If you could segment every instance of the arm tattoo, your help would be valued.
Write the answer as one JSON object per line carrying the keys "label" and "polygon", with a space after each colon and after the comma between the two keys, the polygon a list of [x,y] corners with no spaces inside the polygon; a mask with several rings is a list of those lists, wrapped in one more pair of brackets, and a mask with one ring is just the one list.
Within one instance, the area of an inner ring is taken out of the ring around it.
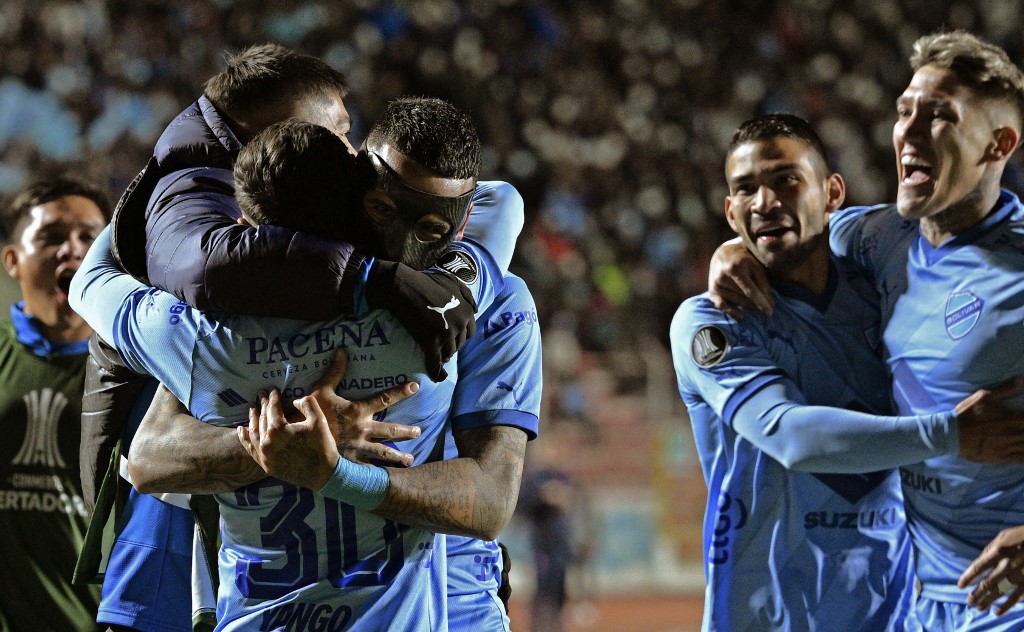
{"label": "arm tattoo", "polygon": [[373,511],[379,515],[403,523],[427,528],[434,531],[492,540],[504,529],[513,512],[519,493],[527,435],[521,429],[505,426],[492,426],[458,431],[455,435],[461,458],[425,464],[407,469],[389,467],[390,483],[385,501]]}

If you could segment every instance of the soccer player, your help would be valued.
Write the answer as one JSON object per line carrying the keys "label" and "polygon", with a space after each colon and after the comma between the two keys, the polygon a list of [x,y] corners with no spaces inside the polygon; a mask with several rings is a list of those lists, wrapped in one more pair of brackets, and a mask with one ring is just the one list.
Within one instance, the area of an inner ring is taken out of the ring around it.
{"label": "soccer player", "polygon": [[[241,147],[267,125],[290,116],[321,125],[339,135],[345,144],[350,121],[342,99],[347,88],[343,76],[321,60],[270,44],[251,47],[229,58],[225,69],[206,82],[204,95],[172,121],[158,141],[151,162],[120,200],[112,227],[115,256],[130,272],[199,306],[234,312],[320,319],[338,316],[352,309],[356,279],[365,277],[365,296],[373,307],[388,307],[413,334],[429,359],[432,379],[443,374],[443,363],[472,332],[475,317],[473,299],[453,276],[423,274],[405,264],[362,256],[347,242],[265,224],[260,230],[237,224],[238,204],[206,171],[231,168]],[[180,585],[191,573],[192,538],[181,527],[192,521],[185,497],[148,498],[117,482],[119,458],[110,459],[115,443],[122,438],[122,453],[126,453],[142,411],[132,409],[145,389],[154,388],[145,378],[133,380],[113,351],[94,340],[83,418],[82,475],[87,505],[91,505],[105,477],[112,478],[94,529],[99,536],[109,508],[125,501],[114,501],[116,487],[132,506],[118,530],[110,571],[105,576],[101,621],[130,628],[186,629],[190,622],[179,614],[166,590],[158,599],[152,586]],[[364,431],[347,433],[350,450],[400,463],[409,458],[375,440],[404,437],[407,426],[379,423],[359,425]],[[474,200],[478,209],[502,208],[501,221],[511,230],[522,223],[521,204],[504,204],[504,199],[518,200],[518,194],[505,183],[481,183]],[[153,551],[155,533],[164,533],[160,546],[169,551],[160,564],[161,578],[143,583],[136,572],[146,550]],[[440,318],[429,306],[442,304],[456,294],[463,300]],[[100,560],[92,558],[79,566],[80,576],[93,578]],[[266,301],[261,294],[240,289],[258,284],[278,300]],[[298,293],[307,291],[326,298],[310,302]],[[354,229],[340,235],[350,242]]]}
{"label": "soccer player", "polygon": [[[529,438],[535,437],[540,408],[542,377],[540,333],[535,303],[525,283],[518,277],[508,274],[501,292],[489,308],[479,316],[476,334],[458,353],[459,380],[456,385],[451,410],[451,435],[446,437],[444,459],[453,459],[468,453],[460,436],[467,430],[484,425],[505,425],[534,429]],[[496,631],[509,632],[510,626],[505,604],[499,594],[507,577],[499,544],[496,539],[489,540],[449,534],[446,538],[448,628],[454,632]],[[505,490],[518,497],[518,488]]]}
{"label": "soccer player", "polygon": [[[943,409],[976,388],[996,385],[1011,376],[1024,374],[1024,304],[1019,278],[1024,269],[1024,211],[1017,196],[999,188],[1003,170],[1018,146],[1024,117],[1024,76],[1001,49],[963,31],[922,36],[915,44],[911,64],[915,74],[897,102],[897,118],[893,132],[899,182],[896,205],[847,208],[832,218],[831,248],[860,267],[879,290],[888,367],[893,376],[893,394],[901,413],[928,413]],[[1019,565],[1010,564],[1016,547],[1003,549],[1009,560],[988,554],[977,566],[969,566],[1003,527],[1024,524],[1024,468],[1019,465],[979,465],[950,454],[902,467],[902,482],[921,591],[906,627],[910,630],[1011,630],[1024,625],[1024,607],[1013,605],[1021,599]],[[973,609],[972,604],[986,608],[1008,590],[1010,594],[995,612]],[[968,584],[990,568],[994,568],[970,594]],[[1008,405],[1019,409],[1023,403],[1017,395]]]}
{"label": "soccer player", "polygon": [[72,570],[85,534],[88,514],[80,493],[78,454],[81,423],[81,399],[90,327],[68,304],[68,287],[90,245],[107,223],[111,207],[105,194],[90,184],[66,178],[51,178],[35,182],[17,196],[3,219],[12,243],[1,250],[5,268],[20,286],[23,300],[12,306],[9,319],[0,320],[0,412],[5,438],[0,449],[0,552],[6,565],[0,577],[0,631],[43,630],[91,631],[98,628],[94,623],[99,597],[97,588],[71,585]]}
{"label": "soccer player", "polygon": [[[445,437],[445,458],[458,458],[462,433],[488,424],[521,427],[531,439],[536,433],[541,387],[540,342],[535,305],[524,283],[516,277],[507,274],[502,291],[490,308],[478,318],[478,333],[458,355],[459,378],[454,390],[451,433]],[[497,595],[502,569],[498,543],[465,536],[449,536],[448,592],[450,629],[508,630],[509,622]],[[297,157],[280,161],[284,145],[299,145],[297,137],[308,132],[298,123],[284,123],[270,127],[243,151],[235,167],[236,195],[248,215],[259,214],[259,207],[280,208],[313,206],[328,187],[301,186],[301,194],[315,197],[296,199],[294,187],[282,187],[280,177],[265,167],[257,171],[253,165],[265,165],[274,154],[289,173],[303,169]],[[178,417],[174,427],[144,427],[137,453],[147,462],[151,452],[164,453],[176,450],[177,435],[183,435],[181,443],[190,443],[188,435],[199,429],[183,417]],[[510,213],[500,206],[518,202],[518,196],[513,200],[503,188],[488,184],[493,190],[485,203],[474,207],[472,219],[494,229],[500,226],[500,217]],[[245,467],[232,465],[229,459],[226,475],[239,485],[250,482]],[[472,241],[489,241],[471,226],[466,238]],[[300,159],[316,162],[327,158],[308,151]],[[516,497],[517,485],[502,491]],[[168,410],[164,415],[182,414],[182,410]],[[267,180],[253,183],[254,173]],[[276,142],[263,142],[277,134]],[[160,447],[152,447],[152,440],[160,441]],[[189,450],[190,459],[195,459],[194,450]],[[368,455],[362,455],[354,460],[364,460]],[[173,409],[176,401],[166,403]],[[339,189],[333,197],[344,194]]]}
{"label": "soccer player", "polygon": [[[445,564],[430,553],[445,546],[428,529],[447,529],[491,538],[506,522],[514,501],[501,507],[501,475],[519,476],[525,432],[503,427],[487,427],[475,433],[477,457],[398,470],[356,465],[344,459],[333,459],[323,494],[270,478],[237,492],[218,495],[222,511],[221,596],[218,607],[219,624],[229,629],[263,623],[272,627],[294,622],[327,621],[336,626],[350,620],[396,629],[423,629],[443,625],[443,584],[437,579]],[[320,323],[224,316],[212,320],[165,295],[114,273],[108,262],[96,257],[93,276],[75,287],[85,290],[75,304],[84,310],[89,296],[123,293],[143,302],[126,305],[118,315],[93,313],[104,337],[120,341],[128,363],[153,372],[202,419],[232,424],[244,419],[245,409],[233,405],[255,399],[255,392],[269,383],[278,385],[286,396],[302,394],[327,365],[336,348],[346,348],[351,362],[342,392],[352,394],[412,380],[421,382],[421,393],[388,409],[388,419],[411,419],[423,432],[407,446],[419,465],[428,460],[442,435],[454,380],[424,384],[416,367],[415,342],[387,313],[373,311],[356,318]],[[394,141],[377,143],[372,132],[367,144],[391,178],[385,191],[418,202],[420,216],[432,210],[443,216],[458,203],[464,216],[476,174],[464,171],[476,143],[446,144],[448,177],[430,174],[413,148],[398,148]],[[494,292],[492,262],[477,268],[461,253],[478,251],[474,244],[462,244],[454,258],[471,267],[465,278],[487,295]],[[159,357],[133,347],[140,334],[138,327],[164,339]],[[520,456],[492,478],[485,461],[493,457],[506,464],[511,452]],[[380,230],[383,243],[409,243],[394,231]],[[203,332],[205,353],[192,357],[196,330]],[[459,120],[436,126],[456,136],[463,128]],[[259,514],[285,519],[275,525],[254,520]],[[487,511],[474,510],[473,502],[486,503]]]}
{"label": "soccer player", "polygon": [[[704,629],[774,629],[897,630],[909,607],[911,565],[897,470],[889,469],[937,455],[964,453],[974,458],[1001,460],[1020,452],[1020,443],[1005,453],[993,453],[977,433],[982,428],[993,443],[992,394],[981,394],[928,415],[883,418],[891,409],[886,371],[880,358],[877,299],[870,285],[828,252],[827,217],[841,205],[846,190],[842,178],[828,169],[824,146],[805,121],[791,115],[770,115],[744,123],[735,134],[726,157],[726,219],[771,276],[776,308],[771,319],[754,312],[740,324],[712,306],[706,294],[685,301],[672,321],[671,340],[680,391],[688,409],[709,492],[705,529],[707,588]],[[1002,432],[1020,431],[1020,420],[999,424]]]}

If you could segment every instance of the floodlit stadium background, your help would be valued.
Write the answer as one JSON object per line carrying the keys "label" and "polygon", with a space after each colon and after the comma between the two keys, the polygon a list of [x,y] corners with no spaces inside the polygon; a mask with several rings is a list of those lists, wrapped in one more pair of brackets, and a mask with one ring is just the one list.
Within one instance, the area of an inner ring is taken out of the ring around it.
{"label": "floodlit stadium background", "polygon": [[[142,165],[163,125],[200,94],[202,81],[219,69],[224,51],[272,40],[324,58],[349,76],[355,145],[387,100],[403,94],[441,96],[473,114],[484,142],[484,178],[510,180],[525,197],[527,221],[512,269],[525,278],[536,296],[545,342],[545,401],[540,442],[546,442],[583,490],[578,531],[583,562],[572,576],[571,630],[697,630],[703,581],[700,546],[705,490],[685,415],[675,389],[667,345],[668,320],[681,300],[704,289],[709,252],[729,234],[722,216],[724,149],[734,128],[746,118],[766,111],[792,111],[810,118],[828,144],[834,165],[848,180],[848,204],[890,201],[894,188],[891,130],[895,98],[910,78],[906,60],[915,37],[940,28],[967,28],[1004,47],[1018,64],[1024,62],[1024,10],[1018,0],[851,0],[712,1],[690,0],[411,0],[401,1],[189,0],[5,0],[0,6],[0,196],[4,201],[36,175],[65,169],[96,180],[116,198]],[[514,629],[527,630],[524,608],[532,586],[527,524],[517,519],[504,537],[514,556]],[[1020,158],[1007,169],[1007,188],[1024,191]],[[12,282],[0,274],[0,305],[17,299]]]}

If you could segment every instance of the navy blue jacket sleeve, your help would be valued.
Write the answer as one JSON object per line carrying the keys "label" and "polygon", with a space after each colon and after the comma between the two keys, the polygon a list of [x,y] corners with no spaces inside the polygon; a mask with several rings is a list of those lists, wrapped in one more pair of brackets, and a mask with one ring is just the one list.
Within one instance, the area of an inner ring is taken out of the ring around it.
{"label": "navy blue jacket sleeve", "polygon": [[193,168],[175,172],[162,178],[155,188],[147,211],[146,232],[146,266],[150,282],[201,310],[213,310],[258,316],[272,316],[311,320],[327,320],[353,311],[354,294],[367,261],[348,244],[277,226],[265,225],[255,228],[238,224],[240,210],[234,196],[231,171],[227,169]]}

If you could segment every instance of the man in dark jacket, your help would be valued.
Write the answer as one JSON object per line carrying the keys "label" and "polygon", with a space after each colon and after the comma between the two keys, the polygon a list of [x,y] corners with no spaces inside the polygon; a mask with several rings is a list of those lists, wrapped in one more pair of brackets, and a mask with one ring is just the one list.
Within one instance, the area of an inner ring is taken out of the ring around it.
{"label": "man in dark jacket", "polygon": [[[121,198],[114,215],[112,249],[121,266],[138,278],[171,292],[197,308],[268,316],[268,303],[261,296],[273,295],[276,316],[320,320],[350,312],[357,298],[364,295],[371,307],[388,309],[416,335],[434,379],[444,379],[443,364],[474,329],[475,304],[453,277],[423,274],[400,263],[377,260],[357,253],[351,244],[279,227],[263,226],[259,230],[236,223],[241,211],[209,170],[230,169],[244,143],[269,124],[291,117],[321,125],[338,135],[348,147],[349,116],[342,100],[347,90],[344,77],[321,60],[271,44],[252,47],[230,58],[225,69],[206,83],[204,95],[172,121],[158,140],[152,159]],[[115,352],[93,339],[83,406],[82,477],[84,499],[91,507],[106,476],[110,480],[93,532],[96,538],[112,504],[121,503],[134,492],[124,483],[115,483],[121,460],[113,449],[124,433],[127,440],[144,411],[136,406],[151,381],[125,370]],[[168,628],[175,615],[159,609],[160,599],[149,590],[132,590],[127,567],[109,568],[99,620],[128,629]],[[169,558],[165,573],[191,575],[192,543],[180,537],[192,517],[185,498],[168,498],[168,503],[146,497],[148,522],[142,528],[167,530]],[[353,438],[353,449],[376,445],[375,439],[396,438],[391,424],[374,424],[372,433]],[[445,304],[452,295],[465,299],[441,320],[428,306]],[[78,568],[80,578],[91,579],[98,570],[95,562]],[[119,541],[112,553],[125,559],[130,542]],[[249,283],[264,288],[265,294],[236,291]],[[309,301],[307,296],[323,296],[323,301]]]}

